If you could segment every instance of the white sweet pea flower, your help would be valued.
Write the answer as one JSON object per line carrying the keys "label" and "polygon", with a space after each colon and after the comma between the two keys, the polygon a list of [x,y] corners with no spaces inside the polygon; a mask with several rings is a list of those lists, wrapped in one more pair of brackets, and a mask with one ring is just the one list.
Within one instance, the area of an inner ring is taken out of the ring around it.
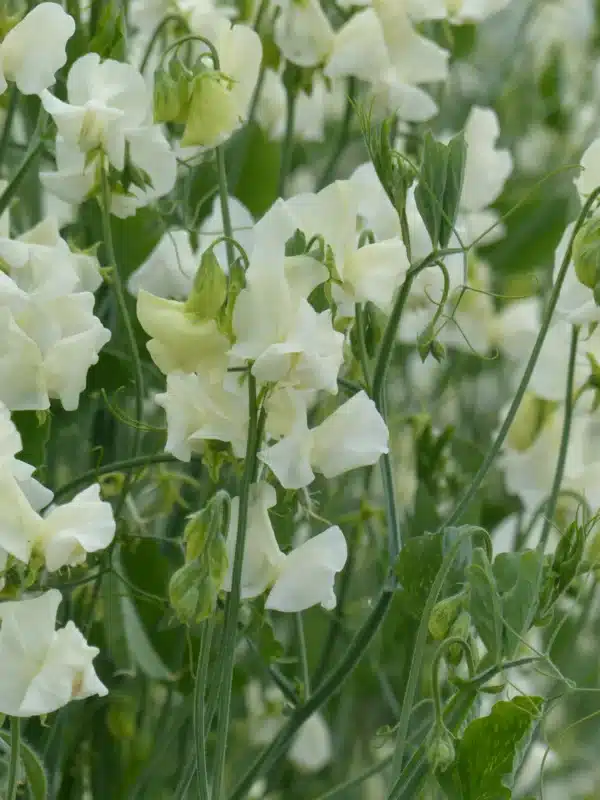
{"label": "white sweet pea flower", "polygon": [[52,2],[43,2],[33,8],[15,27],[10,30],[0,45],[0,95],[7,87],[7,81],[13,81],[22,94],[40,94],[55,82],[55,73],[66,63],[66,44],[75,31],[75,20],[59,5]]}
{"label": "white sweet pea flower", "polygon": [[43,522],[40,516],[35,511],[13,475],[7,470],[0,470],[0,550],[4,551],[25,564],[29,561],[32,551],[32,544],[41,533]]}
{"label": "white sweet pea flower", "polygon": [[429,119],[437,112],[436,104],[426,92],[419,88],[421,84],[443,81],[447,78],[449,53],[416,32],[405,7],[394,0],[373,0],[373,7],[360,11],[344,24],[336,34],[332,54],[325,68],[325,74],[331,77],[354,76],[371,84],[374,100],[387,111],[397,112],[401,119],[419,122]]}
{"label": "white sweet pea flower", "polygon": [[180,371],[206,374],[212,380],[217,380],[224,375],[228,367],[227,356],[230,346],[229,340],[219,331],[215,320],[199,320],[186,309],[185,303],[155,296],[142,289],[138,294],[137,305],[138,320],[147,334],[152,337],[147,344],[147,348],[154,362],[164,374]]}
{"label": "white sweet pea flower", "polygon": [[409,265],[404,246],[401,240],[397,238],[358,247],[357,222],[359,207],[354,186],[348,181],[335,181],[316,195],[312,194],[298,195],[287,201],[286,205],[296,227],[303,231],[307,239],[321,235],[333,256],[336,276],[339,282],[334,284],[334,298],[345,314],[352,315],[354,303],[371,301],[384,311],[389,311],[396,290],[402,283]]}
{"label": "white sweet pea flower", "polygon": [[[261,482],[251,487],[241,583],[241,599],[249,599],[262,594],[277,578],[282,565],[286,558],[279,548],[268,512],[277,502],[275,489],[267,483]],[[226,541],[228,560],[228,567],[223,586],[224,591],[231,591],[233,568],[239,513],[239,497],[234,497],[231,502],[229,527]]]}
{"label": "white sweet pea flower", "polygon": [[[57,220],[53,217],[47,217],[31,229],[16,239],[0,237],[0,260],[6,272],[29,298],[44,298],[55,297],[81,291],[94,292],[102,282],[97,258],[89,254],[72,252],[67,243],[60,235]],[[0,295],[3,288],[0,283]]]}
{"label": "white sweet pea flower", "polygon": [[72,147],[84,153],[100,148],[105,151],[112,165],[119,171],[125,167],[125,132],[137,129],[148,121],[151,106],[149,93],[143,78],[136,68],[128,64],[109,59],[102,61],[97,53],[89,53],[76,60],[70,69],[67,81],[68,102],[63,102],[46,91],[41,96],[44,107],[53,117],[61,137]]}
{"label": "white sweet pea flower", "polygon": [[39,536],[33,544],[35,551],[43,555],[47,569],[52,572],[64,566],[75,566],[84,562],[88,553],[92,553],[106,548],[114,538],[116,527],[111,505],[100,498],[100,485],[94,484],[78,494],[70,501],[58,506],[54,506],[45,514]]}
{"label": "white sweet pea flower", "polygon": [[305,419],[293,432],[262,452],[259,457],[270,468],[284,488],[297,489],[307,486],[314,480],[316,471],[328,478],[332,478],[351,470],[376,463],[381,454],[388,452],[388,428],[372,401],[362,390],[341,406],[323,422],[313,429],[308,429]]}
{"label": "white sweet pea flower", "polygon": [[73,146],[71,142],[58,135],[55,143],[56,171],[45,170],[40,172],[40,178],[45,190],[71,206],[78,206],[99,187],[99,181],[96,162],[86,163],[85,153]]}
{"label": "white sweet pea flower", "polygon": [[[249,599],[263,593],[268,587],[272,586],[266,601],[266,608],[287,612],[298,612],[319,604],[330,611],[336,604],[334,589],[335,574],[343,569],[347,558],[347,545],[342,532],[336,525],[310,539],[285,556],[280,550],[267,512],[276,502],[275,490],[265,482],[253,486],[251,491],[241,584],[242,598]],[[222,587],[226,591],[230,591],[236,540],[239,509],[239,498],[234,498],[232,502],[230,524],[227,539],[227,548],[229,555],[229,568]]]}
{"label": "white sweet pea flower", "polygon": [[160,298],[169,298],[177,300],[185,300],[189,295],[198,266],[199,261],[191,246],[189,234],[186,230],[172,230],[164,234],[157,245],[144,263],[132,273],[128,281],[128,290],[135,296],[139,295],[142,290],[151,295]]}
{"label": "white sweet pea flower", "polygon": [[600,185],[600,138],[596,138],[589,146],[584,153],[581,159],[581,173],[575,181],[576,187],[581,197],[585,199]]}
{"label": "white sweet pea flower", "polygon": [[459,24],[480,22],[507,7],[511,0],[408,0],[408,12],[414,20],[448,19],[453,23]]}
{"label": "white sweet pea flower", "polygon": [[[265,262],[256,258],[256,253],[266,252],[264,237],[256,232],[255,248],[247,274],[247,286],[238,296],[233,315],[233,328],[236,341],[230,353],[236,359],[253,361],[252,372],[260,382],[277,383],[303,390],[322,389],[337,393],[337,376],[343,360],[343,335],[334,330],[330,311],[316,312],[303,296],[306,291],[322,282],[325,276],[322,265],[307,257],[285,259],[276,253],[269,253],[267,264],[274,264],[273,269],[265,268]],[[284,238],[274,247],[282,252],[285,242]],[[263,218],[265,225],[270,224]]]}
{"label": "white sweet pea flower", "polygon": [[88,368],[97,362],[99,352],[110,338],[110,333],[93,314],[94,298],[88,291],[65,296],[45,299],[41,302],[31,302],[15,316],[7,307],[0,306],[0,399],[10,410],[43,410],[49,407],[51,398],[59,398],[65,410],[77,409],[80,393],[84,390]]}
{"label": "white sweet pea flower", "polygon": [[334,33],[331,23],[321,7],[319,0],[276,0],[280,11],[275,21],[274,32],[275,41],[285,59],[302,67],[314,67],[326,60],[332,50],[334,41]]}
{"label": "white sweet pea flower", "polygon": [[231,443],[234,455],[239,458],[244,456],[247,437],[248,403],[246,387],[238,384],[236,380],[221,382],[212,382],[202,375],[174,373],[167,376],[166,392],[156,396],[155,400],[158,405],[164,408],[167,416],[168,435],[165,449],[181,461],[189,461],[193,452],[201,452],[204,446],[204,440],[216,440]]}
{"label": "white sweet pea flower", "polygon": [[496,148],[496,143],[501,132],[496,114],[492,109],[486,109],[476,106],[470,111],[464,130],[467,147],[464,178],[460,201],[460,210],[466,213],[481,211],[494,202],[501,193],[505,183],[512,170],[512,159],[510,153],[506,150]]}
{"label": "white sweet pea flower", "polygon": [[34,510],[38,511],[49,504],[53,497],[53,493],[34,478],[35,469],[36,468],[14,457],[22,450],[22,441],[18,429],[12,421],[9,411],[4,404],[0,402],[0,472],[8,471],[16,481],[23,494]]}
{"label": "white sweet pea flower", "polygon": [[13,716],[26,717],[49,714],[73,700],[82,699],[95,695],[104,696],[108,691],[97,676],[92,663],[99,650],[88,645],[81,633],[70,620],[63,629],[55,630],[57,609],[61,601],[60,591],[52,589],[36,598],[0,603],[0,712]]}

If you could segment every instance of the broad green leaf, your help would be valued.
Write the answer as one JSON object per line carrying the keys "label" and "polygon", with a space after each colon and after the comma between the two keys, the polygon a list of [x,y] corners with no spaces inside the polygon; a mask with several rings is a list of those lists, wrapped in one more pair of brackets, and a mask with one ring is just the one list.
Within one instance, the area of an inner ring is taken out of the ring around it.
{"label": "broad green leaf", "polygon": [[97,31],[89,42],[88,51],[98,53],[104,60],[109,58],[121,61],[125,59],[125,47],[126,37],[124,16],[117,4],[110,2],[102,6],[102,11],[98,19]]}
{"label": "broad green leaf", "polygon": [[[277,193],[280,163],[280,144],[268,140],[265,133],[253,122],[238,135],[244,138],[236,149],[232,157],[232,167],[231,174],[235,177],[231,184],[235,191],[235,196],[256,216],[265,213],[277,197]],[[239,168],[237,160],[244,159]],[[236,172],[239,176],[239,181],[235,181]]]}
{"label": "broad green leaf", "polygon": [[395,572],[406,601],[406,608],[415,618],[420,619],[426,602],[443,560],[443,534],[427,534],[407,540],[402,549],[395,566]]}
{"label": "broad green leaf", "polygon": [[538,590],[541,586],[541,572],[543,564],[543,556],[533,549],[518,553],[501,553],[494,559],[493,572],[502,596],[502,612],[505,624],[504,631],[505,655],[510,658],[521,641],[521,637],[529,630],[535,618],[539,603]]}
{"label": "broad green leaf", "polygon": [[422,157],[419,179],[415,192],[415,200],[420,214],[430,236],[433,247],[436,247],[439,242],[442,228],[442,213],[448,165],[448,154],[446,146],[442,143],[435,140],[431,132],[427,131],[424,137]]}
{"label": "broad green leaf", "polygon": [[475,548],[473,555],[473,562],[467,569],[468,578],[471,591],[470,596],[470,611],[472,620],[490,656],[492,663],[496,663],[501,656],[503,623],[502,618],[502,604],[490,562],[485,551],[481,548]]}
{"label": "broad green leaf", "polygon": [[448,245],[458,213],[464,178],[467,150],[464,134],[462,132],[450,140],[446,148],[447,167],[443,200],[443,212],[440,222],[439,244],[443,249]]}
{"label": "broad green leaf", "polygon": [[541,713],[543,699],[539,697],[520,696],[510,701],[499,701],[493,707],[490,715],[475,720],[468,725],[456,748],[456,761],[447,771],[437,773],[438,781],[450,800],[509,800],[512,796],[511,789],[516,771],[520,764],[535,724]]}
{"label": "broad green leaf", "polygon": [[117,671],[130,673],[133,669],[133,662],[128,644],[124,625],[123,612],[119,596],[122,588],[121,584],[114,574],[109,572],[101,577],[101,595],[103,611],[102,618],[106,643],[106,654],[112,661]]}
{"label": "broad green leaf", "polygon": [[46,451],[51,429],[51,412],[23,411],[15,411],[11,416],[20,433],[23,446],[22,450],[18,454],[18,458],[39,469],[46,464]]}
{"label": "broad green leaf", "polygon": [[[42,761],[35,751],[25,742],[21,739],[20,748],[20,757],[21,763],[24,769],[27,782],[27,788],[33,800],[46,800],[48,793],[48,784],[45,770]],[[1,730],[0,736],[5,743],[10,746],[10,732]]]}

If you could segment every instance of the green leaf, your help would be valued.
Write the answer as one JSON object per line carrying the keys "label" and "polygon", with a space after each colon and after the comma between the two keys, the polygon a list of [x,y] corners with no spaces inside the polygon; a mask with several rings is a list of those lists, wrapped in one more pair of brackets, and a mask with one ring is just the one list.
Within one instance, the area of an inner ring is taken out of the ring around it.
{"label": "green leaf", "polygon": [[449,800],[508,800],[512,797],[511,789],[516,771],[522,760],[536,721],[540,717],[543,701],[541,697],[521,696],[509,701],[499,701],[493,707],[490,715],[475,720],[468,725],[456,748],[456,761],[447,771],[437,773],[437,779]]}
{"label": "green leaf", "polygon": [[[44,767],[40,758],[34,750],[25,742],[21,739],[20,748],[20,760],[25,772],[27,783],[27,788],[33,800],[46,800],[48,793],[48,783]],[[10,746],[10,732],[1,730],[0,737],[5,743]]]}
{"label": "green leaf", "polygon": [[23,446],[18,455],[19,459],[28,463],[39,469],[46,464],[46,453],[51,427],[51,414],[47,411],[15,411],[11,416],[21,436]]}
{"label": "green leaf", "polygon": [[154,648],[142,624],[130,595],[124,592],[121,597],[121,605],[125,634],[132,658],[143,673],[154,680],[167,681],[173,680],[173,676],[161,659]]}
{"label": "green leaf", "polygon": [[[239,134],[247,137],[244,143],[237,148],[236,158],[244,158],[239,174],[239,181],[233,183],[235,190],[235,196],[257,217],[265,213],[277,197],[280,162],[281,144],[269,141],[266,135],[257,124],[251,123]],[[237,165],[234,161],[232,173],[235,177]]]}
{"label": "green leaf", "polygon": [[443,201],[445,192],[448,166],[448,154],[447,147],[442,143],[435,140],[431,132],[427,131],[424,136],[422,158],[419,179],[415,192],[415,200],[420,214],[430,236],[434,248],[439,242],[442,229],[442,217]]}
{"label": "green leaf", "polygon": [[502,618],[502,604],[490,562],[485,551],[481,548],[476,548],[473,553],[473,562],[467,569],[467,573],[471,590],[470,599],[470,611],[472,620],[488,652],[493,663],[497,663],[501,656],[503,623]]}
{"label": "green leaf", "polygon": [[504,629],[505,656],[511,658],[520,643],[523,636],[533,624],[539,604],[537,587],[541,587],[541,572],[543,565],[543,555],[534,550],[528,550],[520,553],[501,553],[494,559],[493,572],[502,596],[502,612],[505,624]]}
{"label": "green leaf", "polygon": [[406,609],[419,620],[433,584],[443,561],[443,534],[436,534],[426,534],[408,540],[402,548],[395,566],[395,570],[402,592],[406,599]]}
{"label": "green leaf", "polygon": [[121,61],[125,59],[126,28],[123,14],[119,7],[116,3],[107,3],[103,8],[97,24],[97,32],[89,42],[89,52],[97,52],[104,60],[109,58]]}
{"label": "green leaf", "polygon": [[439,243],[440,247],[444,248],[448,245],[457,217],[464,179],[467,149],[464,133],[461,132],[450,140],[446,148],[446,155],[447,163],[445,181],[445,186],[442,205],[443,211],[440,222]]}

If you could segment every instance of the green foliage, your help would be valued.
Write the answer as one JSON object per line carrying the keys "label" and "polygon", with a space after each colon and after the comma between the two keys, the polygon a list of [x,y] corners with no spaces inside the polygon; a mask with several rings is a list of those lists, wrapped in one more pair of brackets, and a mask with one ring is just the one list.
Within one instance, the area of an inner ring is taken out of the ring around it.
{"label": "green foliage", "polygon": [[452,138],[447,145],[436,140],[428,130],[423,139],[423,148],[418,182],[415,192],[416,203],[431,239],[433,246],[446,247],[451,236],[458,211],[464,176],[466,157],[466,143],[462,133]]}
{"label": "green foliage", "polygon": [[52,415],[50,411],[37,412],[33,411],[19,411],[12,414],[13,421],[17,427],[21,436],[23,447],[17,457],[39,470],[46,465],[47,453],[47,448],[51,432]]}
{"label": "green foliage", "polygon": [[437,778],[448,800],[510,800],[513,780],[543,706],[543,701],[541,697],[520,696],[510,701],[499,701],[493,707],[489,716],[476,719],[469,724],[456,745],[456,759],[450,768],[437,773]]}
{"label": "green foliage", "polygon": [[492,663],[497,663],[502,653],[502,635],[503,631],[502,612],[502,603],[490,562],[485,551],[480,548],[475,548],[473,555],[473,562],[467,569],[470,591],[470,611],[474,626],[478,633],[490,656]]}
{"label": "green foliage", "polygon": [[[25,742],[21,740],[20,747],[20,759],[25,775],[28,791],[32,800],[47,800],[48,796],[48,782],[45,770],[42,761],[37,753]],[[10,734],[4,730],[0,730],[0,737],[6,745],[10,746]]]}

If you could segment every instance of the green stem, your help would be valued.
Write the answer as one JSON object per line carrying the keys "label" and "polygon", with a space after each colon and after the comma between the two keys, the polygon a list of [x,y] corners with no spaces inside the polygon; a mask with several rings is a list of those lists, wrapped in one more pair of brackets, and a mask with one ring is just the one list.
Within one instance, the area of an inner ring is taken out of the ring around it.
{"label": "green stem", "polygon": [[0,216],[3,214],[17,193],[32,164],[44,147],[42,140],[40,139],[36,142],[34,142],[26,154],[16,173],[12,178],[8,186],[0,196]]}
{"label": "green stem", "polygon": [[566,389],[563,426],[557,462],[551,491],[548,501],[538,548],[544,552],[550,533],[560,493],[568,451],[572,419],[575,399],[574,394],[575,373],[579,330],[579,326],[573,326],[571,336]]}
{"label": "green stem", "polygon": [[240,603],[242,570],[246,539],[250,494],[257,459],[259,426],[256,387],[256,380],[250,371],[248,375],[249,409],[249,421],[247,447],[239,501],[237,533],[233,563],[231,590],[227,598],[223,628],[222,651],[222,681],[219,702],[219,710],[217,728],[216,755],[212,796],[214,800],[220,800],[223,783],[229,724],[233,671],[237,632],[237,625]]}
{"label": "green stem", "polygon": [[367,351],[364,322],[364,309],[358,302],[355,307],[356,342],[357,340],[359,358],[363,376],[364,383],[367,393],[370,394],[370,389],[371,383],[370,379],[369,358]]}
{"label": "green stem", "polygon": [[296,112],[296,95],[291,88],[286,88],[286,125],[284,137],[281,150],[281,157],[278,188],[278,197],[284,197],[286,182],[291,170],[293,154],[295,118]]}
{"label": "green stem", "polygon": [[310,697],[310,675],[303,621],[301,612],[297,612],[294,616],[300,657],[301,670],[303,686],[303,697],[305,701]]}
{"label": "green stem", "polygon": [[319,191],[329,184],[335,172],[338,163],[348,143],[350,136],[351,121],[353,116],[358,83],[355,77],[348,78],[347,99],[344,115],[337,140],[329,160],[322,174],[317,183],[317,191]]}
{"label": "green stem", "polygon": [[575,237],[584,223],[587,216],[600,193],[600,187],[592,192],[579,215],[571,235],[567,249],[558,273],[538,335],[522,378],[508,412],[493,443],[490,447],[479,469],[448,518],[443,524],[440,529],[453,525],[458,521],[478,491],[492,464],[497,457],[516,415],[541,351],[571,261],[573,244]]}
{"label": "green stem", "polygon": [[371,613],[351,642],[343,659],[324,682],[316,689],[306,703],[297,709],[270,745],[264,750],[242,778],[231,794],[230,800],[242,800],[258,777],[273,766],[284,753],[302,724],[334,694],[339,690],[361,659],[380,627],[394,594],[386,588],[381,594]]}
{"label": "green stem", "polygon": [[21,737],[20,718],[16,717],[11,717],[11,737],[9,770],[8,775],[7,792],[6,796],[7,800],[15,800],[17,796],[18,780],[18,772],[20,757]]}
{"label": "green stem", "polygon": [[196,772],[200,800],[210,800],[210,794],[206,758],[206,739],[204,703],[211,646],[215,620],[214,616],[202,624],[200,649],[194,687],[193,718]]}
{"label": "green stem", "polygon": [[163,30],[169,22],[178,22],[187,30],[189,30],[187,22],[181,14],[171,13],[165,16],[156,26],[146,47],[140,66],[140,72],[144,73],[155,45],[159,37]]}
{"label": "green stem", "polygon": [[463,540],[476,534],[483,535],[487,545],[488,557],[492,557],[493,549],[489,535],[481,528],[469,527],[459,533],[454,544],[446,556],[437,574],[427,598],[419,624],[414,646],[410,669],[403,700],[402,713],[400,718],[393,761],[392,778],[402,773],[405,751],[407,743],[409,723],[427,641],[429,620],[444,583],[463,544]]}
{"label": "green stem", "polygon": [[228,264],[230,269],[235,259],[235,254],[233,242],[233,231],[230,212],[225,155],[225,149],[223,145],[216,147],[216,156],[218,173],[219,193],[220,203]]}
{"label": "green stem", "polygon": [[9,91],[9,102],[0,140],[0,167],[4,160],[9,143],[13,123],[18,106],[20,96],[16,85],[12,85]]}
{"label": "green stem", "polygon": [[83,473],[73,480],[59,487],[54,493],[53,503],[59,498],[74,491],[80,487],[85,486],[96,481],[99,476],[120,472],[131,471],[141,467],[167,463],[180,464],[180,462],[171,455],[166,453],[160,453],[152,455],[144,455],[122,460],[99,466]]}
{"label": "green stem", "polygon": [[[133,325],[128,309],[122,278],[116,260],[112,236],[112,230],[110,220],[110,190],[107,171],[103,163],[101,171],[101,213],[105,250],[108,264],[113,267],[112,274],[113,282],[117,304],[122,317],[133,363],[135,391],[135,416],[137,421],[141,421],[143,416],[144,384],[144,378],[138,345]],[[128,472],[115,508],[115,518],[118,518],[122,510],[132,483],[132,473]],[[135,425],[131,450],[131,458],[139,457],[141,446],[141,429]]]}

